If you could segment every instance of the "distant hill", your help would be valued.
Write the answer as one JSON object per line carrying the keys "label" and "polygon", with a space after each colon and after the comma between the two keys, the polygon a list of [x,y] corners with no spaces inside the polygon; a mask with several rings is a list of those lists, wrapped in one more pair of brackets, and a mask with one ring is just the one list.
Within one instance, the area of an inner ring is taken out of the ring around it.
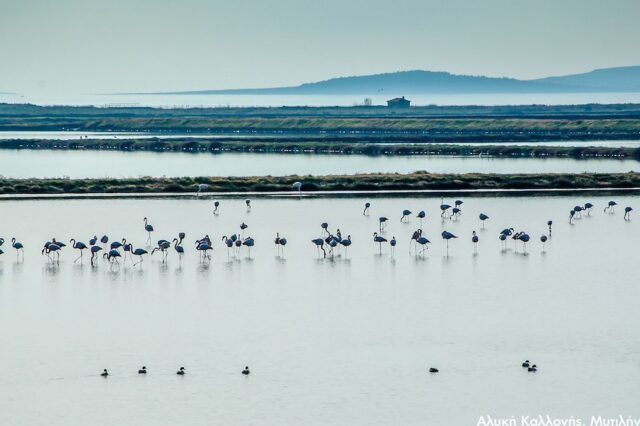
{"label": "distant hill", "polygon": [[521,80],[505,77],[501,78],[480,76],[458,75],[450,73],[418,70],[359,76],[342,77],[289,87],[210,90],[175,92],[166,92],[161,94],[172,94],[265,95],[370,95],[383,93],[396,94],[463,94],[486,93],[567,93],[612,92],[640,92],[640,65],[596,70],[587,73],[530,80]]}
{"label": "distant hill", "polygon": [[629,66],[623,67],[600,69],[585,73],[555,77],[550,77],[531,81],[537,84],[551,84],[563,87],[567,86],[578,87],[584,90],[589,89],[588,91],[599,92],[640,92],[640,66]]}

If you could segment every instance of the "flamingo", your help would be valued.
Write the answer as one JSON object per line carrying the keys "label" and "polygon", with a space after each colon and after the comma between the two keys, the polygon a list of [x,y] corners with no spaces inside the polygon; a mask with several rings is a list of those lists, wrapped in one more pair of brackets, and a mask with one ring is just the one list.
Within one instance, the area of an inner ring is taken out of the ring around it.
{"label": "flamingo", "polygon": [[241,231],[241,235],[244,235],[244,230],[248,228],[248,225],[243,222],[242,222],[240,226]]}
{"label": "flamingo", "polygon": [[581,217],[582,215],[582,213],[581,212],[585,209],[581,206],[576,205],[573,209],[577,215],[577,217]]}
{"label": "flamingo", "polygon": [[446,212],[451,206],[447,204],[444,203],[444,198],[441,198],[441,203],[440,207],[441,213],[441,217],[444,219]]}
{"label": "flamingo", "polygon": [[386,222],[388,221],[388,218],[383,216],[381,217],[379,217],[379,232],[382,232],[383,228],[387,227],[386,226]]}
{"label": "flamingo", "polygon": [[430,242],[428,239],[420,234],[416,241],[416,244],[420,244],[422,248],[421,249],[421,254],[423,254],[428,248],[427,244],[431,243]]}
{"label": "flamingo", "polygon": [[253,247],[255,243],[254,239],[249,236],[242,242],[242,245],[246,246],[248,249],[248,256],[250,259],[251,255],[251,247]]}
{"label": "flamingo", "polygon": [[542,250],[544,253],[545,249],[545,243],[547,242],[548,238],[546,235],[542,235],[540,238],[540,240],[542,243]]}
{"label": "flamingo", "polygon": [[549,238],[551,238],[552,232],[552,226],[553,222],[552,220],[548,220],[547,222],[549,233]]}
{"label": "flamingo", "polygon": [[423,221],[423,220],[426,216],[426,212],[423,210],[419,212],[416,217],[418,217],[420,220],[420,226],[422,229]]}
{"label": "flamingo", "polygon": [[475,229],[472,233],[472,241],[474,245],[474,252],[477,252],[477,245],[479,241],[479,237],[477,235]]}
{"label": "flamingo", "polygon": [[93,235],[95,236],[93,237],[89,240],[89,245],[92,246],[96,245],[98,238],[97,240],[97,236]]}
{"label": "flamingo", "polygon": [[330,247],[330,254],[332,258],[334,254],[334,248],[337,247],[337,246],[339,242],[337,238],[335,236],[331,235],[325,239],[325,243]]}
{"label": "flamingo", "polygon": [[15,237],[13,237],[12,240],[12,246],[16,251],[17,256],[18,258],[21,251],[24,259],[24,247],[22,243],[18,242],[17,242]]}
{"label": "flamingo", "polygon": [[508,236],[509,235],[505,234],[501,233],[500,235],[499,233],[499,238],[501,242],[503,250],[506,250],[506,240]]}
{"label": "flamingo", "polygon": [[59,245],[52,243],[47,243],[43,249],[42,252],[43,256],[46,252],[48,259],[53,261],[53,260],[50,256],[51,253],[55,254],[54,255],[54,260],[55,258],[59,264],[60,252],[61,248]]}
{"label": "flamingo", "polygon": [[103,245],[103,250],[107,251],[106,250],[106,244],[108,243],[109,239],[107,235],[103,235],[100,240],[100,241]]}
{"label": "flamingo", "polygon": [[155,231],[154,230],[154,227],[150,224],[148,222],[147,217],[144,217],[144,226],[145,230],[148,234],[148,238],[146,244],[149,245],[151,240],[151,232]]}
{"label": "flamingo", "polygon": [[94,245],[90,247],[91,257],[91,264],[94,265],[94,261],[96,256],[98,252],[102,250],[102,249],[100,246]]}
{"label": "flamingo", "polygon": [[389,240],[391,251],[391,256],[393,257],[395,253],[395,248],[397,244],[397,241],[394,235],[390,241]]}
{"label": "flamingo", "polygon": [[210,256],[207,252],[213,249],[209,242],[205,240],[197,240],[196,243],[196,250],[200,252],[201,254],[201,260],[202,262],[205,258],[210,260]]}
{"label": "flamingo", "polygon": [[85,243],[78,241],[77,243],[75,239],[71,239],[70,242],[72,244],[72,248],[80,251],[80,256],[74,260],[74,263],[82,259],[83,254],[83,250],[87,249],[87,247]]}
{"label": "flamingo", "polygon": [[245,202],[247,208],[247,212],[250,212],[251,210],[251,201],[248,199],[246,199]]}
{"label": "flamingo", "polygon": [[518,239],[523,242],[523,252],[526,253],[526,243],[530,240],[530,236],[527,234],[523,232],[522,232],[519,237]]}
{"label": "flamingo", "polygon": [[[418,239],[419,239],[422,234],[422,229],[416,229],[418,230],[414,231],[411,237],[411,241],[413,242],[414,249],[416,248]],[[411,254],[411,243],[409,253]]]}
{"label": "flamingo", "polygon": [[371,206],[370,202],[366,202],[365,205],[363,212],[363,215],[368,215],[370,206]]}
{"label": "flamingo", "polygon": [[455,206],[452,210],[452,213],[449,218],[451,219],[455,217],[456,219],[460,216],[462,212],[460,208],[456,207]]}
{"label": "flamingo", "polygon": [[569,214],[569,224],[573,224],[573,222],[576,212],[575,210],[571,210]]}
{"label": "flamingo", "polygon": [[228,237],[226,235],[222,237],[222,240],[227,247],[228,251],[228,259],[230,255],[230,249],[233,249],[234,244],[234,240],[230,238],[226,238]]}
{"label": "flamingo", "polygon": [[344,250],[345,256],[346,258],[348,246],[349,247],[350,247],[352,243],[351,236],[352,235],[348,235],[346,239],[340,239],[339,243],[344,247]]}
{"label": "flamingo", "polygon": [[103,257],[107,258],[107,260],[113,264],[114,263],[119,263],[117,258],[121,257],[121,256],[120,252],[116,249],[112,249],[107,253],[103,253]]}
{"label": "flamingo", "polygon": [[133,266],[135,266],[140,263],[143,262],[143,255],[148,254],[148,253],[145,249],[139,248],[134,249],[132,245],[131,246],[131,254],[135,256],[138,256],[139,260],[138,262],[133,263]]}
{"label": "flamingo", "polygon": [[127,254],[132,261],[131,251],[132,249],[132,244],[127,242],[127,241],[124,237],[122,240],[122,246],[124,253],[124,261],[126,262],[127,256]]}
{"label": "flamingo", "polygon": [[442,237],[446,242],[446,251],[448,257],[449,240],[454,238],[458,238],[455,235],[445,230],[446,231],[443,231],[441,235]]}
{"label": "flamingo", "polygon": [[324,222],[320,225],[323,231],[322,230],[321,235],[324,235],[324,233],[327,233],[325,234],[330,235],[330,232],[328,230],[328,223]]}
{"label": "flamingo", "polygon": [[614,201],[609,201],[606,207],[604,208],[604,212],[607,212],[608,209],[610,213],[613,213],[615,210],[615,206],[617,206],[617,203]]}
{"label": "flamingo", "polygon": [[489,216],[483,213],[480,213],[479,216],[480,221],[481,219],[482,225],[482,227],[484,230],[485,222],[488,218],[489,220]]}
{"label": "flamingo", "polygon": [[181,244],[182,239],[174,238],[172,242],[174,243],[174,249],[178,254],[180,258],[181,258],[184,253],[184,248]]}
{"label": "flamingo", "polygon": [[410,210],[406,209],[404,210],[403,211],[402,216],[400,220],[402,222],[408,222],[409,220],[409,218],[412,213]]}
{"label": "flamingo", "polygon": [[274,242],[276,246],[278,255],[280,254],[280,250],[284,251],[284,247],[287,243],[287,242],[286,238],[281,238],[278,232],[274,241]]}
{"label": "flamingo", "polygon": [[590,215],[591,211],[594,206],[592,203],[589,202],[585,203],[585,204],[583,208],[587,213],[587,215]]}
{"label": "flamingo", "polygon": [[302,182],[297,181],[295,182],[294,182],[292,186],[294,190],[298,192],[299,193],[301,192],[302,184]]}
{"label": "flamingo", "polygon": [[374,242],[379,243],[379,254],[381,254],[381,249],[382,243],[387,242],[387,241],[388,240],[381,236],[379,236],[377,232],[374,232],[373,237]]}
{"label": "flamingo", "polygon": [[219,206],[220,206],[220,202],[218,201],[214,201],[214,207],[213,214],[216,215],[218,214]]}
{"label": "flamingo", "polygon": [[197,196],[200,196],[200,193],[205,191],[209,186],[208,184],[207,184],[202,183],[198,184]]}
{"label": "flamingo", "polygon": [[162,239],[158,241],[158,243],[157,247],[153,248],[151,255],[153,255],[156,251],[160,251],[162,255],[162,262],[165,263],[168,255],[167,249],[171,247],[171,243],[166,240]]}
{"label": "flamingo", "polygon": [[316,238],[318,239],[314,239],[310,241],[314,244],[315,244],[318,250],[318,256],[321,249],[323,253],[323,257],[326,257],[326,252],[324,248],[324,243],[325,243],[324,239],[320,238]]}
{"label": "flamingo", "polygon": [[629,207],[625,207],[624,221],[625,220],[630,220],[630,214],[633,209],[632,208],[632,207],[627,206]]}

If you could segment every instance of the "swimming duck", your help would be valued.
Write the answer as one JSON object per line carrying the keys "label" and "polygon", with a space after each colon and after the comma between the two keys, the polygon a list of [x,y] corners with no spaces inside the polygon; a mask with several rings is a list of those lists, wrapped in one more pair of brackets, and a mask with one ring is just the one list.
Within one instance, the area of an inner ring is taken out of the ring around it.
{"label": "swimming duck", "polygon": [[247,366],[246,365],[243,371],[242,369],[242,374],[245,375],[249,375],[250,373],[249,367]]}
{"label": "swimming duck", "polygon": [[107,377],[109,374],[107,370],[108,369],[104,369],[102,373],[100,375],[103,377]]}
{"label": "swimming duck", "polygon": [[530,365],[530,364],[529,360],[526,360],[526,361],[522,363],[522,367],[524,368],[528,368]]}
{"label": "swimming duck", "polygon": [[535,372],[537,371],[537,367],[535,364],[533,365],[529,367],[528,366],[528,371],[531,372]]}
{"label": "swimming duck", "polygon": [[180,368],[177,372],[176,374],[179,375],[185,375],[185,369],[184,367],[180,367]]}
{"label": "swimming duck", "polygon": [[138,369],[138,374],[145,374],[147,373],[146,366],[143,366],[139,371]]}
{"label": "swimming duck", "polygon": [[437,373],[440,371],[437,368],[431,367],[429,370],[430,373]]}

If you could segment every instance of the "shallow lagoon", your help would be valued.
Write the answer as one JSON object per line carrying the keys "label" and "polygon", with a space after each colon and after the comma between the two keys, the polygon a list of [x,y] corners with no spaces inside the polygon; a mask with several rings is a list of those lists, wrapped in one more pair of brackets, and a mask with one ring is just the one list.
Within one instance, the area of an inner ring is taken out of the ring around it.
{"label": "shallow lagoon", "polygon": [[154,177],[213,176],[241,176],[331,175],[363,173],[408,173],[421,170],[437,173],[576,173],[588,172],[613,173],[640,171],[640,162],[635,160],[605,159],[579,160],[568,158],[512,158],[428,156],[371,156],[359,155],[224,153],[220,154],[200,153],[170,153],[102,151],[0,150],[0,176],[15,178],[45,178],[58,177],[81,178],[118,178],[148,176]]}
{"label": "shallow lagoon", "polygon": [[[221,199],[221,215],[212,216],[212,200],[128,200],[2,201],[0,237],[17,236],[26,246],[24,262],[18,263],[8,240],[0,257],[0,330],[3,340],[0,398],[0,423],[43,424],[192,424],[371,425],[476,424],[479,415],[503,416],[546,413],[553,416],[640,415],[637,404],[640,375],[640,324],[637,320],[640,274],[637,263],[640,217],[624,222],[622,208],[610,216],[602,213],[607,197],[464,197],[464,213],[459,221],[439,220],[439,198],[374,198],[369,218],[360,214],[365,199],[306,199],[256,198],[249,214],[242,199]],[[186,254],[180,262],[172,251],[166,264],[148,256],[142,267],[99,265],[73,264],[74,253],[66,247],[59,265],[50,265],[39,249],[51,236],[65,241],[74,236],[86,242],[94,234],[128,238],[137,246],[146,240],[142,219],[145,215],[156,228],[153,240],[187,232]],[[323,220],[351,235],[354,243],[347,256],[321,260],[310,240],[319,237]],[[399,222],[402,209],[426,210],[425,235],[434,242],[425,257],[409,255],[408,236],[420,223],[414,216],[408,225]],[[219,237],[236,231],[243,220],[257,243],[250,257],[228,258]],[[400,239],[394,259],[371,240],[381,214],[391,218],[385,236]],[[526,256],[520,243],[502,252],[496,233],[508,226],[531,233]],[[202,265],[192,247],[195,238],[207,233],[217,242],[211,263]],[[597,204],[592,216],[567,224],[569,208],[586,200]],[[289,238],[284,258],[278,258],[272,242],[276,231]],[[553,236],[543,253],[539,240],[549,218],[554,220]],[[444,228],[461,237],[451,242],[449,258],[439,234]],[[541,366],[538,374],[527,374],[519,365],[526,357]],[[640,196],[619,196],[620,206],[640,206]],[[481,210],[491,216],[483,231],[476,216]],[[481,239],[476,255],[469,237],[477,229]],[[245,364],[253,369],[250,378],[239,374]],[[150,370],[145,378],[135,373],[142,364]],[[105,367],[113,374],[106,380],[97,375]],[[175,376],[178,366],[186,366],[187,376]],[[441,370],[436,376],[426,372],[431,365]]]}

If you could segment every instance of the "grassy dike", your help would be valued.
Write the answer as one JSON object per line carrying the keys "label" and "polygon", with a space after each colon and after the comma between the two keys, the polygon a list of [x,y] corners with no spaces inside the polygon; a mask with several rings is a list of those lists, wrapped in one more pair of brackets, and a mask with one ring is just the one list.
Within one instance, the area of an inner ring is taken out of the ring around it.
{"label": "grassy dike", "polygon": [[418,172],[407,174],[363,174],[334,176],[230,177],[98,179],[0,179],[0,194],[11,195],[32,194],[76,194],[143,193],[155,194],[172,193],[195,193],[198,184],[203,183],[208,184],[207,192],[292,192],[292,183],[299,181],[303,183],[302,190],[310,192],[321,191],[348,191],[439,190],[443,191],[464,190],[560,190],[599,188],[597,189],[619,189],[640,188],[640,173],[594,174],[590,173],[576,174],[435,174],[424,172]]}

